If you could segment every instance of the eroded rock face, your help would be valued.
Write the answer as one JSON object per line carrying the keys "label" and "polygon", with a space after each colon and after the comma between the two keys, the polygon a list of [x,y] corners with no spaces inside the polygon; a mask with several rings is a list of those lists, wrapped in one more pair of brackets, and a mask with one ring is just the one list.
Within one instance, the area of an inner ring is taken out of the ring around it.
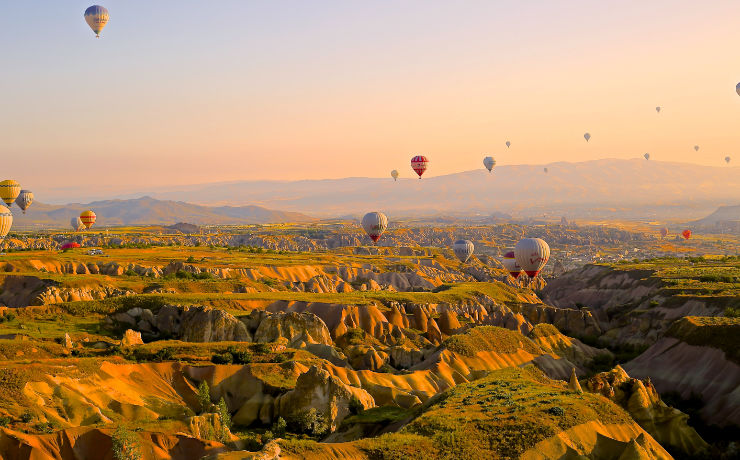
{"label": "eroded rock face", "polygon": [[275,412],[287,420],[296,418],[301,416],[303,411],[314,409],[326,419],[330,431],[335,431],[343,419],[350,414],[349,402],[355,397],[365,409],[375,407],[374,400],[367,391],[347,385],[337,378],[333,376],[327,371],[314,366],[298,377],[296,385],[294,389],[278,397],[275,402]]}
{"label": "eroded rock face", "polygon": [[184,307],[181,316],[180,339],[184,341],[195,342],[240,341],[250,341],[251,339],[245,325],[235,317],[229,313],[222,310],[205,307]]}
{"label": "eroded rock face", "polygon": [[140,345],[144,343],[141,337],[141,333],[129,329],[125,331],[125,332],[123,337],[121,341],[121,346],[131,346]]}
{"label": "eroded rock face", "polygon": [[585,385],[586,390],[593,393],[600,393],[618,404],[627,410],[634,420],[663,445],[669,445],[689,455],[695,455],[707,449],[708,445],[688,423],[688,415],[663,403],[649,378],[644,381],[630,377],[621,367],[617,366],[611,371],[598,374],[586,380]]}
{"label": "eroded rock face", "polygon": [[254,342],[275,342],[280,338],[284,338],[288,340],[288,346],[294,348],[302,348],[309,344],[315,344],[332,345],[333,343],[328,329],[326,325],[319,317],[312,313],[308,312],[299,313],[295,312],[280,312],[274,314],[268,315],[262,319],[254,335]]}

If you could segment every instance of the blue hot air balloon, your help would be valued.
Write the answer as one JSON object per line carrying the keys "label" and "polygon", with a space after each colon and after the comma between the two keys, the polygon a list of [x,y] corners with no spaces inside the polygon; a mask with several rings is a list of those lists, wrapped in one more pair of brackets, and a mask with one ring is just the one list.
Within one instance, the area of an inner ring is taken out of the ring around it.
{"label": "blue hot air balloon", "polygon": [[85,19],[87,23],[96,35],[98,38],[100,33],[107,23],[109,19],[109,14],[108,10],[104,7],[97,5],[93,5],[86,9],[84,15]]}

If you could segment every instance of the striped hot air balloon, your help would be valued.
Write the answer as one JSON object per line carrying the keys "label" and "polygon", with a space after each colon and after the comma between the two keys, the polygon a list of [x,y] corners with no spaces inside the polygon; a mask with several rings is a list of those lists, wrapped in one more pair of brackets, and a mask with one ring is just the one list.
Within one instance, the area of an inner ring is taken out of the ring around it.
{"label": "striped hot air balloon", "polygon": [[21,189],[20,185],[17,181],[13,180],[5,180],[0,183],[0,197],[5,203],[9,208],[16,199],[20,193]]}
{"label": "striped hot air balloon", "polygon": [[82,212],[80,216],[80,220],[81,220],[86,229],[88,229],[92,227],[96,221],[96,215],[92,210],[88,210],[83,212]]}
{"label": "striped hot air balloon", "polygon": [[474,252],[474,245],[471,241],[467,240],[456,240],[453,246],[453,250],[456,257],[463,263],[467,262]]}
{"label": "striped hot air balloon", "polygon": [[522,269],[517,262],[515,256],[514,248],[507,248],[501,260],[502,264],[504,267],[515,280],[521,275]]}
{"label": "striped hot air balloon", "polygon": [[426,157],[421,155],[416,155],[411,160],[411,166],[413,170],[417,173],[420,179],[426,170],[428,166],[429,161]]}
{"label": "striped hot air balloon", "polygon": [[29,190],[21,190],[21,191],[15,202],[22,210],[25,215],[27,208],[33,203],[34,198],[34,194]]}
{"label": "striped hot air balloon", "polygon": [[12,226],[13,220],[13,216],[10,210],[4,206],[0,205],[0,243],[3,241],[9,232]]}
{"label": "striped hot air balloon", "polygon": [[106,25],[109,19],[109,13],[107,9],[98,5],[89,6],[85,11],[84,16],[86,22],[96,35],[99,38],[101,32]]}
{"label": "striped hot air balloon", "polygon": [[385,214],[378,212],[370,212],[365,215],[362,220],[362,227],[371,239],[376,243],[380,237],[385,231],[388,225],[388,220]]}
{"label": "striped hot air balloon", "polygon": [[550,250],[549,246],[544,240],[537,238],[523,238],[515,245],[515,253],[516,261],[530,278],[535,278],[546,264],[550,256]]}

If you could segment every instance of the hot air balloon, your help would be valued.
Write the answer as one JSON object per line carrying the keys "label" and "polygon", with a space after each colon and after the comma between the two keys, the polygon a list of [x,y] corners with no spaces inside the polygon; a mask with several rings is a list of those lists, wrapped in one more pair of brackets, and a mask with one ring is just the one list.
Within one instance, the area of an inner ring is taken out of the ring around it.
{"label": "hot air balloon", "polygon": [[9,208],[16,199],[20,193],[21,189],[20,185],[17,181],[13,180],[5,180],[0,183],[0,197],[5,203]]}
{"label": "hot air balloon", "polygon": [[584,137],[587,142],[589,141],[591,137],[590,133],[586,132],[584,135]]}
{"label": "hot air balloon", "polygon": [[660,233],[662,238],[665,238],[668,234],[669,233],[668,229],[664,227],[665,228],[661,228]]}
{"label": "hot air balloon", "polygon": [[505,144],[506,144],[507,148],[510,148],[511,142],[507,140]]}
{"label": "hot air balloon", "polygon": [[661,108],[662,107],[658,106],[655,108],[657,113],[660,113],[661,109]]}
{"label": "hot air balloon", "polygon": [[490,173],[496,164],[496,162],[494,158],[490,156],[488,156],[484,158],[483,162],[484,166],[488,169],[489,173]]}
{"label": "hot air balloon", "polygon": [[61,246],[61,250],[67,250],[72,249],[79,248],[82,246],[81,245],[75,242],[67,242]]}
{"label": "hot air balloon", "polygon": [[543,168],[544,172],[544,173],[548,173],[548,168],[546,167]]}
{"label": "hot air balloon", "polygon": [[463,263],[467,262],[467,261],[474,252],[474,245],[471,241],[467,240],[456,240],[453,246],[453,250],[456,257]]}
{"label": "hot air balloon", "polygon": [[650,155],[649,153],[645,153],[644,156],[645,159],[648,160],[650,159]]}
{"label": "hot air balloon", "polygon": [[420,179],[426,170],[429,162],[426,157],[421,155],[416,155],[411,160],[411,166],[413,170],[417,173]]}
{"label": "hot air balloon", "polygon": [[33,203],[34,195],[30,190],[21,190],[20,193],[15,202],[22,210],[24,214],[29,206]]}
{"label": "hot air balloon", "polygon": [[96,35],[97,38],[109,20],[109,13],[107,9],[98,5],[93,5],[85,10],[84,17],[87,23]]}
{"label": "hot air balloon", "polygon": [[520,275],[522,271],[521,267],[516,260],[515,253],[513,248],[507,248],[501,260],[502,264],[504,267],[514,279],[517,279]]}
{"label": "hot air balloon", "polygon": [[550,249],[548,245],[544,240],[537,238],[523,238],[515,245],[515,253],[516,261],[530,278],[535,278],[548,261],[550,256]]}
{"label": "hot air balloon", "polygon": [[725,162],[729,164],[731,160],[731,157],[729,156],[727,156],[724,158]]}
{"label": "hot air balloon", "polygon": [[74,230],[75,231],[79,231],[84,225],[80,217],[73,217],[71,220],[70,224]]}
{"label": "hot air balloon", "polygon": [[397,170],[392,170],[391,173],[391,177],[396,181],[399,176],[399,174]]}
{"label": "hot air balloon", "polygon": [[736,91],[739,96],[740,94],[740,84],[739,82],[736,86]]}
{"label": "hot air balloon", "polygon": [[698,146],[700,145],[695,145],[694,148],[695,151],[698,151],[700,147]]}
{"label": "hot air balloon", "polygon": [[378,212],[372,212],[365,214],[362,220],[362,226],[370,238],[376,243],[380,237],[385,231],[388,225],[388,220],[385,214]]}
{"label": "hot air balloon", "polygon": [[683,238],[687,240],[691,237],[692,233],[691,230],[687,229],[682,232],[682,234]]}
{"label": "hot air balloon", "polygon": [[96,220],[96,215],[92,210],[88,210],[81,213],[80,218],[84,226],[88,229],[92,227]]}
{"label": "hot air balloon", "polygon": [[0,243],[3,241],[9,232],[12,226],[13,220],[13,216],[10,210],[4,206],[0,205]]}

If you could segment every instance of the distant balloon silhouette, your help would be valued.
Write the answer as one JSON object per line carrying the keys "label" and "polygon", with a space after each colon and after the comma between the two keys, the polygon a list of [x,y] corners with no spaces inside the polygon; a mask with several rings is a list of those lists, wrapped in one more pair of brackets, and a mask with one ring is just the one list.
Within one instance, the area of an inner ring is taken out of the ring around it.
{"label": "distant balloon silhouette", "polygon": [[16,199],[15,203],[20,207],[25,215],[27,208],[33,203],[34,198],[34,194],[29,190],[21,190],[20,193]]}
{"label": "distant balloon silhouette", "polygon": [[511,142],[507,140],[505,144],[506,144],[507,148],[510,148]]}
{"label": "distant balloon silhouette", "polygon": [[739,82],[736,86],[736,91],[739,96],[740,94],[740,84]]}
{"label": "distant balloon silhouette", "polygon": [[546,167],[543,168],[544,173],[548,173],[548,168]]}
{"label": "distant balloon silhouette", "polygon": [[649,153],[645,153],[644,156],[645,159],[648,160],[650,159],[650,155]]}
{"label": "distant balloon silhouette", "polygon": [[391,173],[391,177],[396,181],[399,176],[399,174],[397,170],[392,170]]}
{"label": "distant balloon silhouette", "polygon": [[661,108],[662,107],[658,106],[655,108],[657,113],[660,113],[661,112]]}
{"label": "distant balloon silhouette", "polygon": [[668,234],[668,232],[669,232],[667,228],[663,227],[660,231],[661,237],[665,238]]}
{"label": "distant balloon silhouette", "polygon": [[729,164],[731,160],[731,157],[729,156],[727,156],[724,158],[725,162]]}
{"label": "distant balloon silhouette", "polygon": [[484,158],[483,163],[487,170],[491,173],[492,169],[495,167],[496,163],[495,159],[490,156],[488,156]]}
{"label": "distant balloon silhouette", "polygon": [[700,145],[695,145],[694,148],[695,151],[698,151],[700,147],[698,146]]}
{"label": "distant balloon silhouette", "polygon": [[584,135],[584,137],[587,142],[589,141],[591,137],[590,133],[586,132]]}

